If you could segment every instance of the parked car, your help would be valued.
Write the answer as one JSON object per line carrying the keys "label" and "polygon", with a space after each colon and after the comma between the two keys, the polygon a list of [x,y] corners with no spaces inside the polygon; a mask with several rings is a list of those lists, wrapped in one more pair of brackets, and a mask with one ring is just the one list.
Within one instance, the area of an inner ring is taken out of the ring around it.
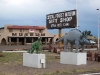
{"label": "parked car", "polygon": [[95,44],[97,43],[95,42],[91,40],[90,39],[90,43],[94,45]]}

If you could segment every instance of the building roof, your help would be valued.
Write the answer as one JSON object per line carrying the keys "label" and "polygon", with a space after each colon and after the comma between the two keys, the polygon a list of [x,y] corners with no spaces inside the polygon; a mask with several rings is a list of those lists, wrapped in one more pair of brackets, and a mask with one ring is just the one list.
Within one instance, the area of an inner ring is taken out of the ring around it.
{"label": "building roof", "polygon": [[37,29],[44,30],[45,28],[46,27],[34,26],[20,26],[14,25],[12,26],[7,26],[8,29]]}

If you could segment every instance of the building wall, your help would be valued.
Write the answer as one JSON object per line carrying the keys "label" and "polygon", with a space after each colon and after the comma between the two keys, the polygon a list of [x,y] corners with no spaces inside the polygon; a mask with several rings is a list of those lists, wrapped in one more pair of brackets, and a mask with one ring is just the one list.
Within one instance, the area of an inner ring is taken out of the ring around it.
{"label": "building wall", "polygon": [[[28,36],[30,36],[29,29],[25,30],[22,32],[20,32],[20,29],[13,29],[13,31],[14,32],[9,32],[9,28],[8,30],[7,26],[13,26],[10,24],[8,24],[4,26],[4,29],[0,29],[0,44],[3,38],[5,39],[7,44],[8,44],[8,36],[12,36],[12,33],[14,33],[15,34],[16,32],[18,37],[19,35],[19,33],[24,33],[22,34],[28,33]],[[57,41],[56,40],[58,37],[59,39],[58,34],[54,34],[50,33],[47,32],[46,26],[39,26],[41,27],[45,27],[45,29],[41,31],[43,32],[41,33],[45,33],[45,36],[41,36],[44,37],[53,37],[53,41]],[[39,33],[39,30],[35,30],[34,36],[34,37],[38,37],[35,35],[35,33]],[[62,34],[63,37],[65,34]],[[23,36],[24,36],[24,35],[23,34]],[[50,41],[50,38],[49,39]]]}
{"label": "building wall", "polygon": [[8,26],[10,25],[5,25],[3,30],[2,28],[0,34],[1,35],[0,38],[0,45],[3,38],[7,41],[6,42],[8,41],[7,37],[9,34],[9,29],[8,31],[7,26]]}
{"label": "building wall", "polygon": [[[13,29],[13,31],[14,32],[9,32],[9,28],[8,30],[7,26],[13,26],[11,25],[6,25],[5,24],[4,29],[0,29],[1,33],[0,31],[0,44],[3,38],[4,38],[8,44],[8,38],[6,37],[11,36],[12,36],[12,33],[15,34],[16,33],[18,37],[19,35],[19,33],[23,33],[23,37],[25,33],[29,33],[28,34],[29,37],[30,35],[29,29],[25,30],[22,32],[20,32],[20,29]],[[41,36],[44,37],[54,37],[54,34],[47,33],[46,31],[46,27],[44,26],[39,26],[41,27],[45,27],[45,29],[41,31],[43,32],[41,33],[45,33],[45,36]],[[35,33],[39,33],[39,30],[35,30],[34,34],[33,32],[34,35],[32,36],[37,37],[35,34]]]}

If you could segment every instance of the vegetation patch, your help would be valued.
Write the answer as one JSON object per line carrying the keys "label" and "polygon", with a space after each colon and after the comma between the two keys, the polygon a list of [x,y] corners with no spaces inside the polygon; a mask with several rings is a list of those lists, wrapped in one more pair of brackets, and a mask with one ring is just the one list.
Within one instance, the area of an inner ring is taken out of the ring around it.
{"label": "vegetation patch", "polygon": [[22,53],[1,53],[5,56],[2,58],[0,58],[0,63],[4,65],[10,65],[8,66],[15,64],[21,64],[22,62]]}
{"label": "vegetation patch", "polygon": [[[73,74],[82,74],[82,73],[99,72],[100,71],[100,69],[99,69],[99,65],[95,67],[91,65],[93,65],[93,63],[92,64],[89,64],[89,66],[90,68],[87,68],[88,67],[88,63],[86,67],[85,66],[81,66],[82,68],[79,69],[74,67],[80,67],[80,66],[73,66],[73,65],[68,65],[68,67],[64,67],[67,66],[67,65],[64,66],[64,64],[60,64],[59,60],[60,61],[60,59],[54,57],[60,55],[56,53],[48,52],[47,51],[46,52],[41,52],[41,53],[46,55],[46,68],[43,68],[43,69],[35,69],[35,68],[31,68],[31,67],[25,67],[22,65],[22,62],[23,62],[23,53],[10,53],[9,51],[8,53],[2,53],[1,51],[0,54],[4,55],[4,57],[0,57],[0,75],[68,75],[68,74],[72,74],[73,75]],[[95,64],[96,65],[99,63],[97,62],[97,64]],[[91,60],[90,62],[92,62]],[[49,66],[49,64],[51,65]],[[6,70],[6,73],[5,70]],[[56,63],[58,63],[56,64]],[[16,68],[16,67],[18,67]],[[85,67],[83,68],[83,67]],[[69,68],[71,68],[69,69]],[[12,71],[12,70],[14,70]],[[94,61],[93,61],[94,62]],[[59,63],[58,62],[59,62]],[[91,67],[90,66],[91,66]],[[8,69],[8,70],[7,70]],[[20,71],[21,70],[21,71]],[[50,71],[49,71],[50,70]]]}

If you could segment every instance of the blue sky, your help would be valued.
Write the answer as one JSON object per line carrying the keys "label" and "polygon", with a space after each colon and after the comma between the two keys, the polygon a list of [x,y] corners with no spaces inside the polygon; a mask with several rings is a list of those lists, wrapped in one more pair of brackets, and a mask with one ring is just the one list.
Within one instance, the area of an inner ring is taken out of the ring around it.
{"label": "blue sky", "polygon": [[[59,12],[76,9],[76,0],[0,0],[0,27],[2,27],[6,24],[21,25],[30,25],[39,26],[46,25],[46,16],[47,14]],[[97,36],[98,15],[100,15],[96,9],[100,9],[100,0],[77,0],[78,17],[78,21],[79,29],[82,31],[87,30],[91,31],[91,33],[95,36]],[[47,31],[53,33],[57,34],[58,32],[58,30],[56,29],[51,29],[53,30],[49,30]],[[68,32],[71,29],[65,28],[67,29],[62,29],[62,33]],[[99,20],[100,22],[100,19]]]}

